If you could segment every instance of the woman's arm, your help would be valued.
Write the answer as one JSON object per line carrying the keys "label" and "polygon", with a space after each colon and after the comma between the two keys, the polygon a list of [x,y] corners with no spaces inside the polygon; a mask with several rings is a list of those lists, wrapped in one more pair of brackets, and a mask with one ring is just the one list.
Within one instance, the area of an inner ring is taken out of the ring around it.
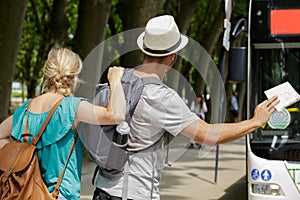
{"label": "woman's arm", "polygon": [[266,100],[257,106],[254,112],[254,115],[252,119],[243,121],[236,123],[211,124],[209,124],[202,120],[199,120],[191,124],[184,128],[182,132],[183,134],[200,143],[202,143],[213,146],[211,145],[226,143],[234,140],[246,135],[251,132],[258,128],[262,127],[268,120],[271,115],[275,110],[274,106],[280,103],[276,96],[271,99]]}
{"label": "woman's arm", "polygon": [[109,103],[107,108],[99,106],[94,105],[86,101],[82,101],[80,102],[76,116],[76,124],[81,121],[92,124],[103,125],[118,124],[125,120],[126,103],[123,88],[121,82],[122,77],[124,72],[124,68],[117,67],[113,67],[109,69],[108,75],[108,79],[110,84],[110,98]]}
{"label": "woman's arm", "polygon": [[108,106],[108,110],[112,113],[113,117],[113,121],[120,123],[124,121],[125,120],[126,106],[126,102],[123,88],[121,82],[124,72],[124,68],[116,67],[109,69],[108,78],[110,85],[110,92],[111,90],[110,96],[110,100]]}

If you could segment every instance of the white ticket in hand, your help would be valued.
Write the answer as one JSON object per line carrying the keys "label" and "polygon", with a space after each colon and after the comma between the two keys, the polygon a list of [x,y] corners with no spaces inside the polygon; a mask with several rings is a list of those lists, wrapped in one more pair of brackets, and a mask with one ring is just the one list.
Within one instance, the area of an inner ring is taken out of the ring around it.
{"label": "white ticket in hand", "polygon": [[278,85],[272,88],[265,91],[264,92],[268,99],[272,98],[274,96],[278,96],[278,98],[280,101],[275,107],[277,111],[282,111],[284,108],[289,106],[295,103],[300,100],[300,96],[296,91],[291,85],[289,82],[285,82],[285,83]]}

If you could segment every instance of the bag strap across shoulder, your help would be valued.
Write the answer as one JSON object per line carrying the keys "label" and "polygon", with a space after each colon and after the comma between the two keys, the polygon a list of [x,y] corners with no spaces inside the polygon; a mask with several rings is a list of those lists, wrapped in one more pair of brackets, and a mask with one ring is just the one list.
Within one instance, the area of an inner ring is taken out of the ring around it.
{"label": "bag strap across shoulder", "polygon": [[166,85],[162,82],[163,81],[155,77],[141,77],[143,78],[137,77],[134,73],[135,69],[133,68],[126,68],[124,73],[124,77],[123,75],[122,81],[126,81],[126,78],[128,82],[129,81],[132,79],[132,76],[136,77],[142,80],[143,85],[151,84],[162,85]]}
{"label": "bag strap across shoulder", "polygon": [[78,136],[78,133],[76,132],[73,143],[72,144],[71,148],[69,152],[68,157],[65,164],[63,169],[57,182],[51,195],[52,195],[52,197],[57,199],[59,194],[59,188],[65,172],[66,168],[73,151],[75,147]]}
{"label": "bag strap across shoulder", "polygon": [[[59,188],[63,178],[66,168],[73,151],[75,147],[78,136],[78,133],[76,132],[75,136],[67,158],[66,162],[62,171],[60,175],[52,193],[51,192],[51,196],[55,199],[58,199],[59,192]],[[33,139],[32,144],[35,145],[37,144],[50,120],[55,111],[60,104],[64,97],[60,98],[51,109],[46,119],[38,133],[36,137],[34,138]],[[26,112],[26,119],[25,130],[25,134],[22,135],[26,136],[30,135],[32,134],[28,134],[28,111],[30,107],[31,101],[28,104]]]}
{"label": "bag strap across shoulder", "polygon": [[[51,118],[57,108],[60,104],[64,97],[60,98],[51,109],[47,117],[38,133],[36,137],[33,138],[32,143],[34,145],[36,145],[43,133]],[[25,134],[22,135],[24,136],[28,136],[29,131],[28,130],[28,113],[32,100],[28,103],[28,105],[26,111],[26,117],[25,130]],[[27,142],[26,138],[24,138],[26,142]]]}

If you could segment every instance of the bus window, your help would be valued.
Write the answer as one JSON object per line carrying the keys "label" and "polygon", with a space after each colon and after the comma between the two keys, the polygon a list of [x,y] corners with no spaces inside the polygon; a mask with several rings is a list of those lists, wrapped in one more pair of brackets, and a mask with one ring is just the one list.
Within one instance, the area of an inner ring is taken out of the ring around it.
{"label": "bus window", "polygon": [[[257,83],[253,86],[258,89],[253,90],[254,94],[253,93],[254,101],[258,102],[265,99],[264,91],[287,81],[295,88],[298,93],[300,93],[300,47],[298,48],[292,48],[254,49],[254,54],[256,58],[256,65],[251,67],[260,73],[254,73],[253,80]],[[300,160],[300,156],[296,155],[296,156],[291,155],[287,158],[283,155],[282,151],[291,148],[294,150],[296,148],[300,150],[300,111],[299,113],[300,106],[299,102],[292,105],[287,108],[287,113],[279,113],[277,117],[288,120],[288,126],[280,128],[274,129],[268,124],[261,129],[258,130],[253,133],[252,144],[252,151],[262,157],[268,159],[279,159],[296,160]],[[290,115],[290,119],[287,119],[279,115]],[[276,141],[274,141],[274,135],[279,136]],[[252,106],[252,110],[254,110],[255,103]],[[276,146],[272,143],[276,142]],[[280,144],[280,148],[276,148],[279,146]]]}

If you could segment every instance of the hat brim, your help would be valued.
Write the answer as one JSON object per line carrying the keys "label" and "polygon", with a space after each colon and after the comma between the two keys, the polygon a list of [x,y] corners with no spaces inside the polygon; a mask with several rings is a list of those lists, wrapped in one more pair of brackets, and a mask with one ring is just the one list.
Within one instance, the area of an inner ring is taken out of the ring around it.
{"label": "hat brim", "polygon": [[185,36],[181,34],[181,42],[176,49],[173,50],[169,52],[161,54],[155,54],[144,49],[143,40],[145,33],[146,32],[144,32],[140,34],[137,40],[137,44],[141,51],[146,54],[150,56],[157,57],[161,57],[170,55],[179,51],[184,48],[187,44],[188,42],[188,38]]}

